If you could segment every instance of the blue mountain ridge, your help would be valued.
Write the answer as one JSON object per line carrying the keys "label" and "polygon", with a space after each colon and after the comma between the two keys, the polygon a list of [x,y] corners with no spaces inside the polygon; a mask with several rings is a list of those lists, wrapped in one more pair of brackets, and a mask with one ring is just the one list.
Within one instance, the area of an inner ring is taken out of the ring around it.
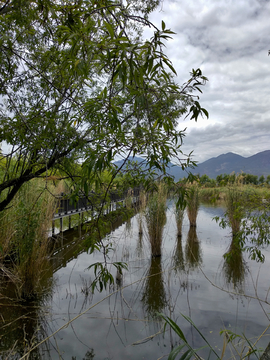
{"label": "blue mountain ridge", "polygon": [[[211,158],[201,163],[198,163],[194,170],[189,168],[186,170],[194,174],[199,174],[200,176],[206,174],[211,178],[215,179],[217,175],[224,174],[230,174],[234,172],[237,174],[242,172],[251,174],[259,176],[263,175],[265,176],[270,175],[270,150],[266,150],[253,155],[249,157],[244,157],[239,155],[232,152],[220,155],[216,157]],[[168,173],[174,177],[175,181],[178,181],[179,179],[187,176],[187,172],[182,170],[181,166],[173,165],[171,162],[168,167]],[[145,159],[138,157],[130,158],[128,160],[134,161],[141,162]],[[115,161],[115,165],[119,167],[123,164],[123,160]],[[146,166],[144,164],[144,169]]]}

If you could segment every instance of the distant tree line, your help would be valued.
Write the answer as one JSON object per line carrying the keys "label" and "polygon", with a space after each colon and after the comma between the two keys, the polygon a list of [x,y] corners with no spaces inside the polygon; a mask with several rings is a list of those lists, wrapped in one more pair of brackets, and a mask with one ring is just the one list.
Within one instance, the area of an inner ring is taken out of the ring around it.
{"label": "distant tree line", "polygon": [[259,177],[256,175],[244,173],[237,174],[234,173],[230,174],[223,174],[217,175],[216,179],[212,179],[207,175],[206,174],[202,175],[197,175],[201,185],[204,185],[209,187],[222,186],[226,186],[226,185],[238,183],[239,184],[246,184],[261,185],[265,184],[269,185],[270,183],[270,176],[269,174],[266,178],[263,174]]}

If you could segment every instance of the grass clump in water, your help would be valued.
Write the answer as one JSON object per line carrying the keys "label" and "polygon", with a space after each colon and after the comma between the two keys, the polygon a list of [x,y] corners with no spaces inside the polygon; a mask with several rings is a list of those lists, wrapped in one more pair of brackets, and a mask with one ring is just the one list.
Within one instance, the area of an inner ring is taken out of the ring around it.
{"label": "grass clump in water", "polygon": [[185,208],[178,207],[176,206],[174,210],[175,217],[177,228],[177,236],[180,237],[182,236],[182,229],[183,221],[185,213]]}
{"label": "grass clump in water", "polygon": [[163,231],[164,227],[166,223],[166,206],[167,194],[164,186],[161,183],[158,187],[157,191],[150,195],[148,201],[147,206],[145,211],[145,215],[146,223],[148,231],[148,235],[151,247],[151,251],[152,257],[156,257],[161,256],[161,250]]}
{"label": "grass clump in water", "polygon": [[194,185],[193,185],[189,187],[187,195],[187,212],[191,228],[192,227],[196,227],[197,213],[198,215],[199,205],[199,191],[198,186]]}
{"label": "grass clump in water", "polygon": [[13,200],[11,207],[0,214],[1,219],[0,232],[0,245],[1,249],[0,260],[2,268],[8,269],[8,273],[13,274],[9,278],[14,282],[17,289],[18,297],[27,298],[34,296],[37,291],[41,289],[43,277],[49,267],[48,250],[48,229],[50,229],[56,203],[54,196],[49,192],[44,184],[43,180],[33,180],[24,185]]}
{"label": "grass clump in water", "polygon": [[234,237],[238,234],[240,230],[241,222],[245,215],[245,210],[244,203],[245,205],[244,193],[235,187],[232,187],[227,189],[225,203],[226,201],[226,209],[227,207],[226,213],[229,223],[232,229],[232,234]]}

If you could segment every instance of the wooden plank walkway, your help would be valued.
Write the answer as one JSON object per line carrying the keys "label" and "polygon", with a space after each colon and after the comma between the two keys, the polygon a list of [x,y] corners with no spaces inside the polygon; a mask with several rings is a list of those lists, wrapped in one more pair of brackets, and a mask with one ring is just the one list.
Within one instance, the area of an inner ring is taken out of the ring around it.
{"label": "wooden plank walkway", "polygon": [[63,218],[69,217],[69,229],[71,225],[71,216],[78,214],[81,216],[85,212],[89,211],[92,219],[98,213],[94,209],[98,207],[93,204],[97,204],[100,208],[103,204],[103,208],[104,214],[108,214],[109,212],[114,211],[121,207],[121,206],[125,206],[125,202],[127,197],[131,197],[132,202],[133,206],[139,199],[140,192],[141,188],[136,188],[120,193],[112,190],[108,195],[107,200],[105,203],[103,196],[94,193],[90,193],[88,197],[84,196],[78,198],[76,202],[72,200],[65,195],[59,196],[57,200],[58,202],[57,211],[54,215],[52,225],[52,235],[55,231],[55,220],[60,219],[60,233],[63,229]]}

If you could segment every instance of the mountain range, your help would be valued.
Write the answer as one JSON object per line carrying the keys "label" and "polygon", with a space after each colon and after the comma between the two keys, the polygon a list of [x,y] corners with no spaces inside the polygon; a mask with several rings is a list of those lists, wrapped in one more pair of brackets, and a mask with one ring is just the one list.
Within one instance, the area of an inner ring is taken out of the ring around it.
{"label": "mountain range", "polygon": [[[248,157],[244,157],[237,154],[231,152],[214,157],[207,160],[201,163],[198,163],[195,169],[188,169],[191,173],[196,174],[202,175],[206,174],[211,178],[215,179],[217,175],[224,174],[231,174],[232,172],[239,173],[243,172],[259,176],[264,175],[265,177],[270,174],[270,150],[267,150]],[[180,166],[174,165],[170,163],[168,167],[168,173],[174,176],[176,182],[180,179],[187,176],[187,174]],[[136,161],[139,163],[144,159],[137,157],[129,159]],[[118,167],[123,164],[123,159],[115,162]]]}

